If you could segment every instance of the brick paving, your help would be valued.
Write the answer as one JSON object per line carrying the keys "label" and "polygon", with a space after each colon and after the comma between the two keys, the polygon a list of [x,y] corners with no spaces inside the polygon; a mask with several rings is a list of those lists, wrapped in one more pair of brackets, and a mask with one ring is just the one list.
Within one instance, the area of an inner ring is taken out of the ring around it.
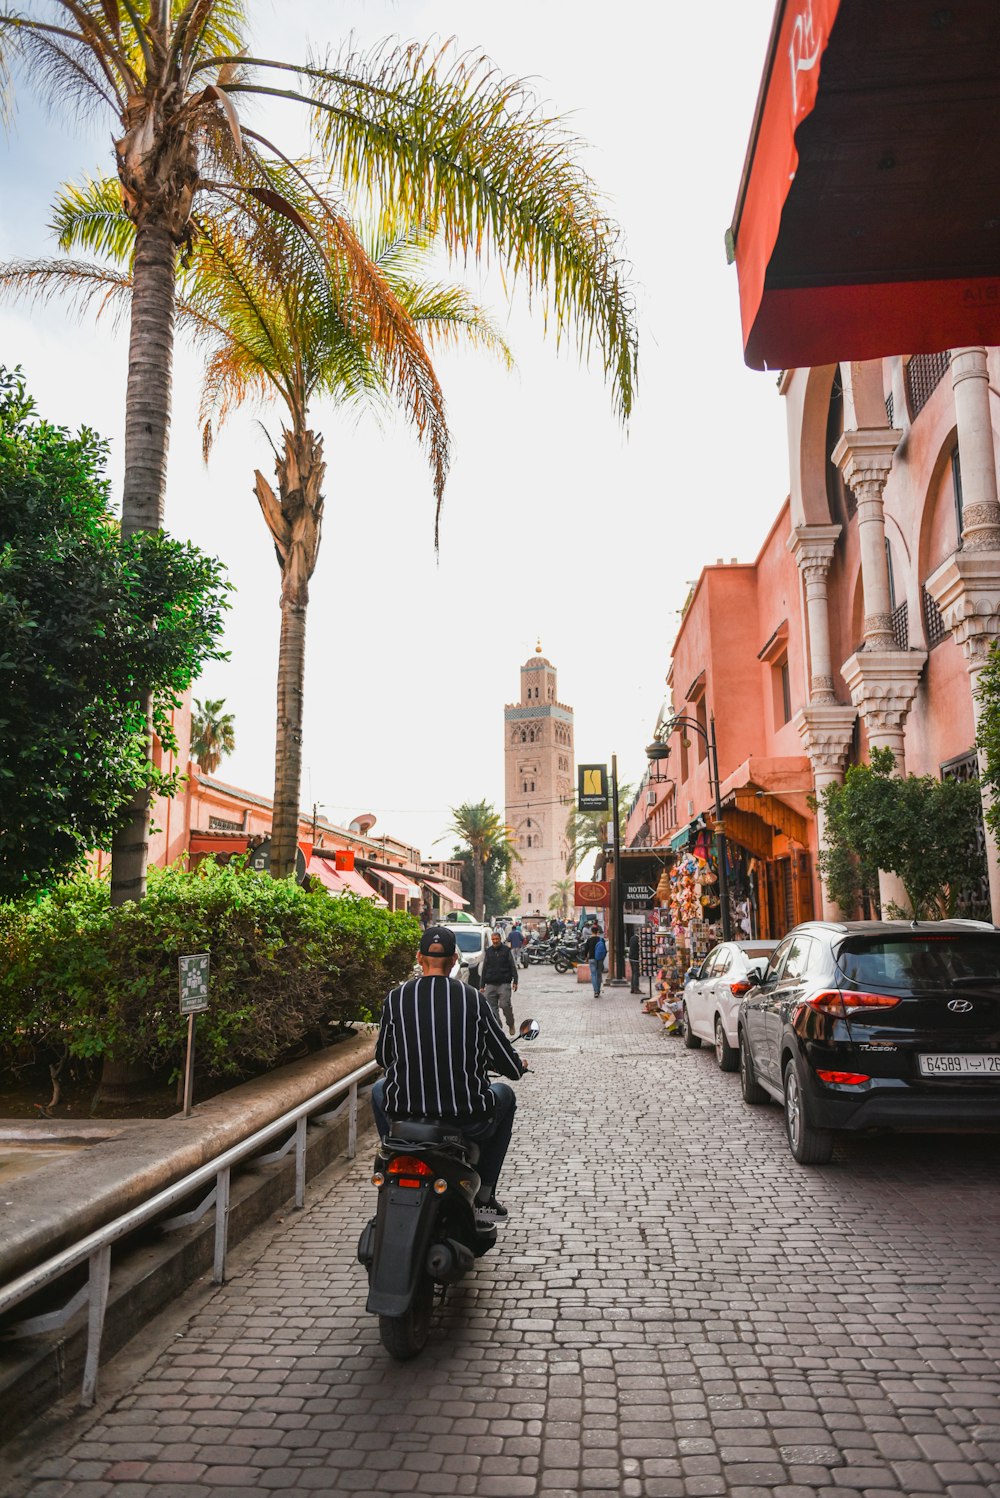
{"label": "brick paving", "polygon": [[825,1170],[797,1167],[785,1146],[779,1109],[745,1107],[736,1077],[720,1073],[710,1051],[687,1052],[621,989],[593,1001],[589,988],[534,968],[516,996],[519,1018],[531,1009],[541,1020],[501,1195],[512,1211],[501,1244],[449,1298],[417,1363],[395,1366],[382,1351],[353,1250],[371,1206],[370,1150],[301,1213],[259,1235],[231,1284],[199,1297],[143,1375],[107,1408],[40,1447],[18,1489],[33,1498],[229,1498],[247,1494],[470,1495],[522,1498],[814,1498],[996,1498],[1000,1493],[1000,1145],[986,1138],[847,1140]]}

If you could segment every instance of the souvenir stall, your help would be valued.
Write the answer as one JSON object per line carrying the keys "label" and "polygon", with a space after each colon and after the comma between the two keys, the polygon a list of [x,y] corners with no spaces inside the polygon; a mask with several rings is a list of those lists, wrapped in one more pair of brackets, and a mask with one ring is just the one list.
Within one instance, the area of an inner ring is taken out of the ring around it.
{"label": "souvenir stall", "polygon": [[691,845],[681,854],[670,872],[669,921],[676,942],[677,962],[683,984],[683,975],[689,967],[701,962],[710,950],[721,938],[721,908],[719,899],[718,876],[715,848],[707,831],[698,831]]}

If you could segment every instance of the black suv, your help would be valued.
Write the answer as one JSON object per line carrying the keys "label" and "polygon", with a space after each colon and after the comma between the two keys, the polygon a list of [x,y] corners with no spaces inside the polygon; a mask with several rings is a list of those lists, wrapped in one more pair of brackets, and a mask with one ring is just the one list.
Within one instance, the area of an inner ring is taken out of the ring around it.
{"label": "black suv", "polygon": [[761,1103],[771,1096],[784,1105],[787,1138],[795,1159],[804,1164],[825,1164],[833,1153],[833,1130],[1000,1131],[1000,929],[975,922],[863,922],[808,922],[793,929],[758,972],[760,982],[742,1000],[738,1020],[742,1093],[746,1103]]}

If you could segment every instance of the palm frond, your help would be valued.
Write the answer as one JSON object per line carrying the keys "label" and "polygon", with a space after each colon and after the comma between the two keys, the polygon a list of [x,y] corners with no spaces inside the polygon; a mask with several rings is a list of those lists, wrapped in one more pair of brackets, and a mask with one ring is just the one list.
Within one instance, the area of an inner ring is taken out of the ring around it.
{"label": "palm frond", "polygon": [[620,414],[627,418],[633,403],[637,365],[635,314],[619,232],[607,215],[579,159],[580,144],[560,119],[545,112],[524,80],[505,76],[483,55],[386,42],[370,51],[349,53],[309,75],[322,143],[346,184],[380,201],[391,201],[414,220],[435,220],[452,256],[499,256],[513,282],[522,284],[531,300],[541,299],[557,338],[573,337],[582,356],[597,347]]}
{"label": "palm frond", "polygon": [[50,223],[61,249],[68,252],[79,249],[106,256],[121,265],[131,263],[135,241],[135,226],[124,210],[120,183],[117,178],[94,179],[87,177],[81,185],[64,184],[57,194]]}
{"label": "palm frond", "polygon": [[476,302],[466,288],[445,284],[398,282],[392,277],[392,283],[400,300],[414,322],[418,324],[422,338],[433,345],[459,347],[464,343],[496,355],[507,370],[514,368],[515,361],[511,350],[490,313]]}
{"label": "palm frond", "polygon": [[98,319],[106,310],[111,309],[116,324],[129,308],[131,293],[131,278],[126,273],[80,262],[61,260],[35,260],[0,264],[0,300],[11,301],[15,299],[43,305],[55,298],[66,299],[79,316],[96,308],[95,315]]}

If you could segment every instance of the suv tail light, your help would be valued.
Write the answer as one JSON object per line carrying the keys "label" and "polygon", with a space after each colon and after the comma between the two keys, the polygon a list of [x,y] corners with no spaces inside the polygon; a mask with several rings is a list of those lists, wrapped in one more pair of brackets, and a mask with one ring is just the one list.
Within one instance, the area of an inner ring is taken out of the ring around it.
{"label": "suv tail light", "polygon": [[872,1079],[866,1074],[828,1070],[817,1070],[816,1074],[822,1081],[833,1084],[848,1085],[860,1085]]}
{"label": "suv tail light", "polygon": [[875,993],[832,990],[819,993],[807,1001],[808,1006],[819,1012],[841,1018],[848,1018],[854,1014],[875,1010],[892,1008],[900,1003],[900,997]]}

